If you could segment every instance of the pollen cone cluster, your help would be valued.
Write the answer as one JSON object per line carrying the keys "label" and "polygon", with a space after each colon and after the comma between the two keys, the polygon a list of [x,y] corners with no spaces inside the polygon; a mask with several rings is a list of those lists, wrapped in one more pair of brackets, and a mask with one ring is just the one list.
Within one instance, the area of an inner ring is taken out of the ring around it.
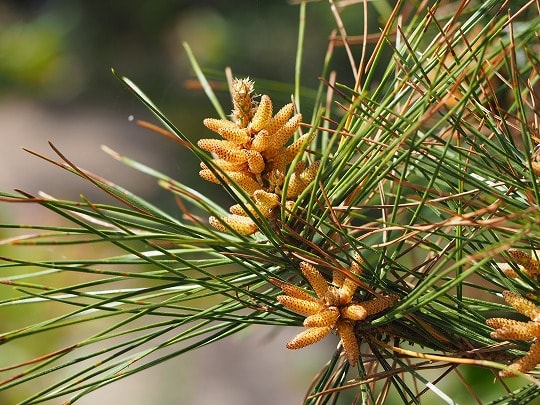
{"label": "pollen cone cluster", "polygon": [[[286,347],[290,349],[298,349],[319,341],[335,329],[340,338],[345,354],[350,365],[354,366],[357,362],[360,355],[358,340],[354,330],[355,322],[365,320],[368,316],[376,314],[394,305],[398,299],[396,295],[382,296],[361,302],[354,301],[353,297],[357,287],[358,281],[354,280],[338,270],[334,270],[332,284],[328,283],[321,273],[313,266],[306,262],[300,262],[300,268],[303,274],[315,292],[316,297],[294,285],[274,279],[271,280],[286,293],[277,297],[278,301],[287,308],[293,311],[306,316],[303,325],[307,328],[288,343]],[[355,260],[349,270],[355,277],[360,275],[362,271],[360,257],[356,255]]]}
{"label": "pollen cone cluster", "polygon": [[[301,151],[303,146],[308,140],[308,134],[301,136],[288,145],[289,141],[298,129],[302,119],[301,114],[294,114],[294,107],[292,103],[286,105],[273,115],[272,100],[266,95],[261,96],[259,103],[255,103],[253,82],[248,79],[234,79],[231,90],[234,108],[231,115],[231,120],[208,118],[203,121],[205,126],[220,135],[223,139],[200,139],[197,146],[213,154],[212,169],[202,162],[200,175],[203,179],[215,183],[236,183],[254,200],[245,204],[252,213],[259,212],[267,218],[273,215],[281,200],[288,166]],[[259,230],[244,208],[234,205],[231,209],[231,215],[223,218],[210,217],[210,223],[218,229],[224,231],[232,230],[239,233],[249,235]],[[314,180],[318,167],[318,162],[306,167],[305,162],[299,162],[289,179],[285,195],[286,200],[293,201]]]}
{"label": "pollen cone cluster", "polygon": [[528,317],[532,321],[524,322],[506,318],[490,318],[486,320],[486,324],[496,330],[491,333],[491,338],[506,340],[516,340],[533,341],[527,354],[513,363],[506,369],[499,372],[500,377],[513,377],[515,371],[523,373],[527,373],[536,367],[540,362],[540,308],[532,302],[509,291],[503,291],[503,297],[507,303],[520,313]]}

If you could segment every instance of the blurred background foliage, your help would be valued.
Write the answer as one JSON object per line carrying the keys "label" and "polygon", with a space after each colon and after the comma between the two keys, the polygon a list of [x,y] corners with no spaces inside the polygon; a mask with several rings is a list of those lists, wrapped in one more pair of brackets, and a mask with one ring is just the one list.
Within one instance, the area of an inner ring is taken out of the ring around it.
{"label": "blurred background foliage", "polygon": [[[296,48],[298,10],[283,1],[237,1],[233,2],[205,1],[151,2],[139,0],[127,2],[111,2],[100,0],[89,2],[75,2],[67,0],[47,1],[28,1],[4,1],[1,5],[0,71],[2,92],[21,92],[44,101],[62,103],[100,101],[105,94],[117,94],[109,68],[113,67],[146,84],[147,91],[157,94],[161,101],[173,105],[183,102],[177,94],[182,91],[183,81],[190,76],[190,68],[181,46],[182,41],[189,42],[203,68],[221,70],[229,64],[236,74],[260,77],[281,82],[291,82]],[[312,47],[307,47],[305,76],[311,84],[318,76],[326,48],[327,39],[334,25],[327,11],[326,4],[321,7],[312,7],[306,34]]]}
{"label": "blurred background foliage", "polygon": [[[156,187],[153,191],[139,185],[128,170],[102,154],[98,145],[104,143],[173,176],[182,181],[189,175],[204,192],[217,192],[217,188],[198,179],[196,162],[188,152],[127,122],[126,117],[152,120],[148,112],[112,77],[111,68],[141,84],[146,92],[189,138],[198,139],[208,132],[201,124],[203,118],[216,115],[201,89],[193,88],[193,75],[181,43],[188,42],[209,78],[223,77],[224,67],[230,66],[235,76],[249,76],[257,80],[259,93],[270,90],[275,103],[287,102],[292,92],[298,30],[298,7],[283,1],[194,1],[152,2],[137,0],[128,2],[51,0],[5,0],[0,3],[0,114],[6,135],[0,185],[5,190],[28,187],[32,192],[43,183],[38,178],[16,180],[13,174],[28,171],[48,173],[43,164],[34,170],[34,161],[20,152],[20,145],[44,151],[49,139],[85,168],[104,175],[151,200],[161,200],[166,193]],[[307,45],[304,54],[302,85],[313,88],[317,84],[327,47],[335,23],[324,2],[309,6],[306,31]],[[344,83],[350,82],[349,67],[344,50],[338,49],[334,56],[334,67]],[[51,192],[66,193],[65,197],[77,197],[81,191],[72,192],[74,180],[66,177],[65,183],[59,180]],[[358,24],[347,24],[361,33],[361,15],[349,13],[350,18],[358,19]],[[222,88],[223,105],[228,106],[228,92]],[[12,118],[17,124],[6,125]]]}

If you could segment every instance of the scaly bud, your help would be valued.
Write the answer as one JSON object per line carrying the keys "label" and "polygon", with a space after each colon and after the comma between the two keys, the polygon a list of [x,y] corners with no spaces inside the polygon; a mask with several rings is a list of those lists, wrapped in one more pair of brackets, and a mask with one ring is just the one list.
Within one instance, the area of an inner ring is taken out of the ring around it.
{"label": "scaly bud", "polygon": [[198,147],[202,149],[211,152],[213,152],[216,147],[218,147],[226,149],[233,149],[240,150],[240,148],[235,144],[229,141],[216,139],[200,139],[197,143]]}
{"label": "scaly bud", "polygon": [[210,182],[217,184],[220,184],[220,181],[214,174],[210,169],[204,169],[200,171],[199,172],[199,176],[203,179]]}
{"label": "scaly bud", "polygon": [[233,127],[229,128],[223,128],[219,129],[218,133],[224,138],[238,145],[242,145],[250,141],[250,136],[249,132],[247,128],[242,128]]}
{"label": "scaly bud", "polygon": [[284,306],[293,311],[303,315],[312,315],[318,312],[323,308],[323,304],[319,301],[308,301],[286,295],[277,296],[277,300]]}
{"label": "scaly bud", "polygon": [[207,118],[203,120],[203,124],[209,129],[217,133],[219,133],[220,130],[224,128],[238,128],[234,122],[228,120],[211,118]]}
{"label": "scaly bud", "polygon": [[259,152],[263,152],[264,151],[270,146],[271,142],[271,138],[267,130],[262,130],[255,134],[251,143],[251,149]]}
{"label": "scaly bud", "polygon": [[282,148],[287,142],[294,134],[298,128],[302,118],[302,114],[296,114],[290,119],[276,132],[272,136],[271,142],[272,143],[270,148],[274,150]]}
{"label": "scaly bud", "polygon": [[288,296],[303,300],[305,301],[320,302],[319,300],[310,294],[296,286],[285,282],[281,282],[279,286],[283,291]]}
{"label": "scaly bud", "polygon": [[[530,255],[523,251],[514,249],[510,249],[508,252],[511,257],[515,261],[524,268],[524,271],[529,277],[538,276],[540,275],[540,263]],[[517,277],[517,273],[513,272],[516,275],[511,277]]]}
{"label": "scaly bud", "polygon": [[258,174],[262,172],[265,168],[265,162],[261,154],[254,150],[250,150],[244,149],[243,151],[245,155],[250,172],[254,174]]}
{"label": "scaly bud", "polygon": [[311,327],[334,326],[336,322],[340,315],[339,310],[335,307],[331,307],[306,317],[303,323],[304,327]]}
{"label": "scaly bud", "polygon": [[516,375],[512,371],[517,371],[522,373],[526,373],[536,367],[536,365],[540,363],[540,340],[536,340],[531,346],[529,351],[527,355],[521,358],[514,363],[509,366],[507,370],[503,370],[499,372],[499,375],[504,378],[505,377],[511,377]]}
{"label": "scaly bud", "polygon": [[261,185],[252,177],[252,175],[246,172],[242,172],[238,171],[239,172],[235,172],[227,173],[230,177],[233,180],[243,189],[251,196],[255,191],[260,189]]}
{"label": "scaly bud", "polygon": [[251,121],[250,128],[252,132],[258,132],[266,127],[272,117],[272,103],[270,97],[264,94],[261,98],[259,105]]}
{"label": "scaly bud", "polygon": [[271,134],[275,133],[285,125],[291,116],[294,111],[294,107],[291,102],[280,109],[274,116],[270,121],[266,127],[267,131]]}
{"label": "scaly bud", "polygon": [[246,155],[243,149],[235,148],[224,147],[221,145],[216,145],[211,151],[221,159],[225,160],[232,163],[239,164],[246,163],[247,159]]}
{"label": "scaly bud", "polygon": [[234,79],[231,88],[231,94],[234,108],[232,112],[232,117],[237,126],[241,128],[246,128],[253,117],[254,111],[254,105],[252,97],[252,93],[254,92],[254,82],[247,78],[243,79]]}
{"label": "scaly bud", "polygon": [[315,178],[320,165],[320,161],[314,161],[310,166],[305,169],[300,173],[300,177],[304,183],[308,184],[312,182]]}
{"label": "scaly bud", "polygon": [[[221,169],[221,170],[226,171],[239,171],[244,169],[246,165],[242,164],[237,164],[226,161],[222,159],[214,159],[213,158],[212,163],[213,164]],[[210,168],[203,162],[201,162],[200,165],[201,169],[205,170]]]}
{"label": "scaly bud", "polygon": [[250,218],[236,215],[232,215],[227,217],[223,217],[219,219],[212,216],[209,218],[209,222],[213,227],[222,232],[229,232],[229,228],[242,235],[250,235],[254,233],[258,230],[257,226]]}
{"label": "scaly bud", "polygon": [[289,342],[287,343],[286,347],[289,349],[299,349],[317,342],[321,340],[331,332],[332,328],[330,327],[312,327],[302,332]]}
{"label": "scaly bud", "polygon": [[357,285],[355,281],[349,277],[345,276],[343,283],[340,289],[339,290],[339,300],[341,305],[343,305],[351,301],[352,298],[357,288]]}
{"label": "scaly bud", "polygon": [[366,301],[357,304],[364,307],[369,315],[373,315],[378,313],[394,305],[398,301],[398,297],[395,295],[391,295],[383,297],[379,297]]}
{"label": "scaly bud", "polygon": [[357,304],[351,304],[346,306],[342,309],[341,310],[341,314],[344,318],[353,320],[358,321],[364,320],[368,315],[368,313],[365,307],[360,304],[356,303]]}
{"label": "scaly bud", "polygon": [[274,193],[269,193],[262,190],[258,190],[253,193],[253,196],[257,207],[261,212],[261,213],[267,217],[268,217],[271,212],[279,205],[280,199],[278,195]]}
{"label": "scaly bud", "polygon": [[310,264],[306,262],[300,262],[300,268],[302,272],[308,281],[319,298],[324,298],[325,295],[328,289],[328,284],[326,280],[316,268]]}
{"label": "scaly bud", "polygon": [[339,322],[337,326],[338,332],[342,342],[344,351],[350,365],[354,367],[358,361],[360,354],[358,343],[354,330],[353,326],[348,322]]}
{"label": "scaly bud", "polygon": [[[496,331],[491,332],[490,336],[495,339],[514,340],[528,340],[532,336],[540,336],[540,323],[531,321],[527,322],[523,322],[515,321],[515,323],[506,325],[495,330]],[[497,322],[489,323],[485,322],[489,325],[498,323]]]}
{"label": "scaly bud", "polygon": [[510,291],[503,291],[502,295],[506,302],[510,305],[516,310],[522,314],[530,318],[531,320],[540,322],[540,308],[530,301],[526,299],[521,297],[514,293]]}

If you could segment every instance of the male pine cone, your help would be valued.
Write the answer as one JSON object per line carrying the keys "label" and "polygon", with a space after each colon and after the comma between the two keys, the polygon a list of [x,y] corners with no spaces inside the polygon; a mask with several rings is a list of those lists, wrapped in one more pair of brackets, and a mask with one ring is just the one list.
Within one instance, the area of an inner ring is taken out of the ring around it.
{"label": "male pine cone", "polygon": [[[309,134],[302,135],[288,145],[287,144],[299,128],[302,118],[301,113],[294,114],[294,105],[290,103],[284,106],[274,116],[272,102],[269,96],[262,95],[258,104],[253,100],[253,82],[248,79],[235,79],[231,89],[234,108],[231,115],[232,120],[208,118],[203,121],[205,126],[220,135],[223,139],[200,139],[197,145],[202,149],[212,153],[213,170],[203,163],[199,174],[205,180],[219,184],[223,182],[227,184],[236,183],[253,199],[245,204],[254,208],[249,210],[252,215],[259,213],[268,218],[274,215],[283,195],[286,201],[292,201],[301,194],[314,179],[318,169],[319,161],[307,167],[303,161],[298,163],[289,180],[285,196],[283,190],[288,166],[303,149],[303,144],[309,142]],[[222,231],[232,231],[246,235],[254,233],[259,229],[249,214],[235,205],[231,209],[232,215],[221,218],[210,217],[210,224]]]}

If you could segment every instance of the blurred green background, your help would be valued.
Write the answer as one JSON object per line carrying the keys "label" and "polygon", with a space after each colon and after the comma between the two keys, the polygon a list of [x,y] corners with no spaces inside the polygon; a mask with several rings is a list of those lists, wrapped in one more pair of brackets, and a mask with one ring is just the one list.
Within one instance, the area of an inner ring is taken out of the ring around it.
{"label": "blurred green background", "polygon": [[[0,2],[0,118],[2,122],[3,151],[0,184],[2,190],[23,187],[32,193],[44,186],[48,191],[76,198],[81,190],[73,190],[72,178],[57,182],[53,189],[34,174],[49,170],[20,151],[20,145],[44,152],[48,149],[46,141],[50,140],[77,163],[117,182],[128,181],[125,185],[146,197],[161,200],[163,195],[159,190],[140,185],[138,176],[128,175],[98,149],[102,143],[162,170],[181,181],[197,173],[197,163],[181,147],[136,127],[127,117],[157,122],[111,74],[111,68],[138,84],[185,134],[195,140],[211,133],[200,124],[203,118],[216,115],[206,97],[200,90],[186,86],[194,76],[182,45],[184,41],[190,44],[199,63],[212,78],[222,75],[226,66],[230,66],[235,76],[248,76],[266,80],[256,87],[259,93],[270,92],[276,104],[286,103],[292,92],[298,28],[298,6],[281,1],[178,1],[174,2],[122,1],[112,2],[101,0],[86,2],[64,0],[52,1],[23,0]],[[304,86],[313,88],[317,85],[328,40],[334,24],[325,2],[308,6],[305,55],[302,74]],[[209,192],[216,189],[214,185],[204,183],[194,176],[197,186]],[[228,95],[224,90],[221,94],[225,111],[230,109]],[[348,81],[349,66],[344,59],[342,66],[344,81]],[[13,174],[34,173],[21,180]],[[263,87],[267,83],[273,90]]]}
{"label": "blurred green background", "polygon": [[[224,194],[218,186],[199,180],[198,163],[191,153],[175,143],[136,126],[128,117],[156,122],[154,118],[111,73],[112,68],[136,82],[185,134],[194,140],[212,135],[202,124],[202,118],[217,116],[203,92],[186,86],[194,77],[181,43],[188,42],[199,62],[211,78],[222,76],[226,66],[230,66],[236,76],[249,76],[268,86],[257,86],[257,92],[268,92],[277,105],[286,103],[292,93],[298,29],[298,7],[283,1],[142,1],[3,0],[0,4],[0,130],[2,141],[0,152],[0,190],[9,192],[16,188],[35,194],[41,190],[55,197],[77,199],[84,194],[94,201],[108,200],[104,195],[83,181],[23,151],[23,147],[57,158],[47,145],[49,140],[75,163],[126,188],[179,215],[172,196],[158,187],[153,179],[123,166],[101,151],[102,143],[219,199]],[[300,403],[311,379],[332,352],[336,342],[321,343],[312,350],[291,353],[284,348],[285,342],[297,332],[289,328],[276,334],[276,329],[259,327],[110,386],[79,402],[85,404],[120,402],[134,404],[165,404],[178,403],[205,404]],[[317,85],[330,34],[335,25],[325,2],[308,6],[302,85],[309,88]],[[59,219],[48,211],[35,206],[2,204],[0,220],[6,223],[53,223]],[[18,347],[0,346],[4,364],[30,358],[42,351],[22,340]],[[61,258],[68,251],[52,248],[8,248],[0,245],[0,253],[26,258],[33,254]],[[1,332],[26,323],[43,318],[43,306],[36,305],[21,310],[33,312],[32,320],[17,310],[11,320],[3,316]],[[340,49],[336,54],[336,68],[342,69],[344,82],[350,80],[348,63]],[[47,345],[52,350],[72,340],[77,336],[55,336],[48,334]],[[0,392],[0,403],[11,403],[20,398],[21,392]],[[228,93],[224,90],[220,95],[226,112],[230,107]],[[83,329],[79,331],[83,337],[96,331]]]}

